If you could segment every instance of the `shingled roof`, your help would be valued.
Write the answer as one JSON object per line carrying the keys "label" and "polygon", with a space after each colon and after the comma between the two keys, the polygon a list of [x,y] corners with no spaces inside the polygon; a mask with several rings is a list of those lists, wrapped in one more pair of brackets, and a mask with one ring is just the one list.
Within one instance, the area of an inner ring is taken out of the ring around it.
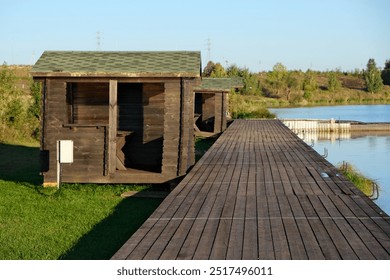
{"label": "shingled roof", "polygon": [[45,77],[50,76],[70,76],[83,77],[87,76],[98,77],[200,77],[201,73],[201,59],[200,52],[192,51],[170,51],[148,52],[131,52],[123,51],[119,52],[93,51],[45,51],[33,67],[31,71],[32,76],[37,77],[41,76]]}
{"label": "shingled roof", "polygon": [[195,88],[195,91],[204,92],[211,92],[218,91],[229,92],[231,88],[238,88],[243,87],[243,82],[241,78],[237,77],[232,77],[234,78],[203,78],[201,84]]}

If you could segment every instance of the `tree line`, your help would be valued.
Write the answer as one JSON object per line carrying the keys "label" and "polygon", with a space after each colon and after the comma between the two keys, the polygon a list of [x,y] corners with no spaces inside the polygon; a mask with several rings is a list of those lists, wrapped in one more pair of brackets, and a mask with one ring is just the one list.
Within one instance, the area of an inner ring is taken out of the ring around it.
{"label": "tree line", "polygon": [[[276,63],[271,71],[259,73],[254,73],[245,67],[240,67],[234,64],[224,68],[220,63],[208,62],[203,71],[203,76],[220,78],[225,77],[240,77],[243,81],[244,85],[239,93],[243,96],[261,96],[279,98],[298,105],[302,100],[309,100],[321,90],[330,96],[334,93],[344,95],[342,79],[346,76],[352,76],[362,82],[367,93],[379,93],[383,92],[384,85],[390,85],[390,59],[386,61],[383,70],[378,68],[374,59],[369,59],[364,70],[356,70],[352,73],[343,73],[339,70],[324,72],[294,70],[289,70],[281,63]],[[40,135],[39,131],[41,96],[40,83],[34,83],[27,73],[22,77],[17,73],[17,68],[9,66],[5,62],[0,68],[0,141],[27,139],[39,139]],[[318,79],[319,75],[326,77],[327,83],[319,85]],[[24,84],[27,88],[21,88],[21,79],[24,79]],[[389,94],[386,88],[385,95]],[[244,103],[242,107],[248,107]]]}
{"label": "tree line", "polygon": [[[319,87],[316,77],[319,72],[308,69],[305,73],[300,70],[289,70],[280,62],[276,63],[271,71],[264,73],[253,73],[247,68],[238,67],[234,64],[229,66],[225,69],[220,63],[216,63],[209,61],[203,71],[203,76],[219,78],[228,77],[242,77],[244,84],[240,94],[251,95],[261,95],[269,97],[280,97],[289,100],[292,93],[298,91],[303,92],[303,99],[311,96]],[[384,85],[390,85],[390,59],[386,61],[385,66],[383,70],[377,67],[374,59],[370,58],[367,63],[366,69],[361,71],[357,70],[350,74],[365,81],[364,82],[366,91],[372,93],[377,93],[381,91]],[[339,77],[343,73],[339,70],[325,72],[327,76],[327,85],[325,90],[332,92],[336,92],[342,88],[342,83]]]}

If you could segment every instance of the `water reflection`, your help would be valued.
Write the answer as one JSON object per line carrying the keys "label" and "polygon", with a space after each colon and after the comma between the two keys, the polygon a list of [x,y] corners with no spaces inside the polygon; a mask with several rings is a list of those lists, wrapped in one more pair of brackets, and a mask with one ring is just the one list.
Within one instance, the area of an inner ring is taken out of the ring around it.
{"label": "water reflection", "polygon": [[334,132],[318,131],[313,131],[309,132],[298,130],[292,130],[296,135],[302,139],[307,143],[312,144],[314,141],[314,143],[318,143],[318,141],[322,141],[326,140],[331,142],[329,143],[334,143],[341,140],[346,139],[350,139],[351,137],[351,132],[349,131]]}

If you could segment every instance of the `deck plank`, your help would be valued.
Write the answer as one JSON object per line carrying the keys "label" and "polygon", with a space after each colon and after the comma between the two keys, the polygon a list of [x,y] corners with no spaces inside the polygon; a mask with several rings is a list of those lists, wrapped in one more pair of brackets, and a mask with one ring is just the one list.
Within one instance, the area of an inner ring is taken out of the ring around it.
{"label": "deck plank", "polygon": [[390,217],[358,190],[327,161],[301,140],[278,120],[236,120],[219,138],[175,189],[170,193],[152,215],[128,241],[117,252],[112,259],[305,259],[350,259],[390,259]]}

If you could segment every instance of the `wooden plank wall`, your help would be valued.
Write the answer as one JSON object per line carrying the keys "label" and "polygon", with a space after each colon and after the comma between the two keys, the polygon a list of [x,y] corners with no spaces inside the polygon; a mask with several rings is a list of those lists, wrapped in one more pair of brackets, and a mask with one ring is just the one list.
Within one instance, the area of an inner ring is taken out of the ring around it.
{"label": "wooden plank wall", "polygon": [[215,94],[211,93],[203,93],[202,96],[203,101],[202,110],[202,122],[204,130],[205,131],[213,132],[214,121],[215,117]]}
{"label": "wooden plank wall", "polygon": [[143,114],[143,148],[141,158],[143,158],[146,164],[150,164],[160,173],[162,169],[163,137],[164,135],[164,116],[165,112],[164,108],[165,102],[164,94],[165,90],[163,83],[143,83],[143,98],[142,102]]}
{"label": "wooden plank wall", "polygon": [[200,129],[203,131],[219,133],[225,130],[227,126],[227,120],[226,116],[227,106],[227,94],[224,92],[215,92],[211,93],[196,93],[196,102],[198,103],[202,102],[202,104],[197,104],[198,111],[201,115],[201,122]]}
{"label": "wooden plank wall", "polygon": [[164,135],[163,168],[163,174],[170,176],[172,180],[177,176],[185,175],[187,171],[195,162],[194,131],[194,99],[193,86],[194,80],[188,79],[182,79],[178,80],[173,80],[165,82],[165,106]]}
{"label": "wooden plank wall", "polygon": [[88,182],[91,178],[92,182],[97,180],[97,178],[103,178],[106,166],[105,165],[105,139],[106,127],[99,126],[97,127],[88,127],[64,128],[63,133],[63,137],[74,142],[74,163],[70,164],[62,164],[62,171],[63,175],[61,179],[65,182]]}
{"label": "wooden plank wall", "polygon": [[67,98],[69,119],[69,123],[82,124],[108,124],[108,117],[109,87],[109,83],[70,83],[68,86],[68,94]]}
{"label": "wooden plank wall", "polygon": [[45,99],[43,102],[45,115],[43,122],[47,128],[43,130],[43,138],[41,142],[41,149],[48,156],[44,159],[48,162],[42,165],[48,165],[48,169],[44,174],[44,182],[52,183],[56,183],[56,141],[62,137],[62,125],[67,118],[66,95],[66,82],[47,79],[45,82]]}
{"label": "wooden plank wall", "polygon": [[180,100],[181,86],[179,80],[172,80],[165,82],[165,109],[164,128],[163,151],[162,169],[162,173],[168,176],[173,178],[177,176],[178,159],[178,155],[180,132]]}
{"label": "wooden plank wall", "polygon": [[74,158],[77,164],[63,165],[63,176],[61,180],[71,182],[84,182],[86,173],[88,178],[102,177],[105,169],[105,153],[104,149],[106,128],[104,126],[88,127],[64,127],[64,125],[69,123],[69,108],[66,104],[69,97],[67,88],[67,84],[65,80],[46,79],[45,84],[45,100],[43,101],[45,114],[43,122],[45,126],[43,130],[43,137],[41,145],[41,150],[46,151],[47,159],[46,157],[48,169],[44,173],[44,183],[55,183],[57,170],[56,165],[56,140],[74,140]]}
{"label": "wooden plank wall", "polygon": [[179,175],[186,175],[187,171],[195,162],[195,151],[194,144],[195,146],[194,129],[194,95],[191,80],[182,80],[182,93],[183,91],[182,100],[182,110],[181,114],[182,122],[182,139],[181,137],[182,144],[180,145],[181,149],[179,159],[181,163],[179,166]]}
{"label": "wooden plank wall", "polygon": [[[74,140],[74,148],[75,162],[68,166],[64,166],[63,179],[68,182],[126,182],[126,170],[120,174],[115,170],[117,129],[107,129],[118,125],[118,130],[133,131],[134,135],[130,136],[129,148],[133,145],[130,153],[133,157],[133,162],[148,171],[151,165],[157,177],[150,181],[169,180],[185,174],[188,169],[194,162],[194,138],[193,123],[194,99],[192,87],[194,80],[190,79],[150,79],[146,81],[137,78],[132,84],[125,81],[107,80],[65,79],[47,78],[44,82],[45,93],[44,106],[42,149],[46,152],[48,169],[44,173],[44,183],[56,183],[56,141],[60,139]],[[137,176],[128,176],[132,183]],[[142,179],[145,183],[148,178],[146,174]],[[115,110],[119,110],[119,118]],[[87,102],[91,96],[91,103]]]}

